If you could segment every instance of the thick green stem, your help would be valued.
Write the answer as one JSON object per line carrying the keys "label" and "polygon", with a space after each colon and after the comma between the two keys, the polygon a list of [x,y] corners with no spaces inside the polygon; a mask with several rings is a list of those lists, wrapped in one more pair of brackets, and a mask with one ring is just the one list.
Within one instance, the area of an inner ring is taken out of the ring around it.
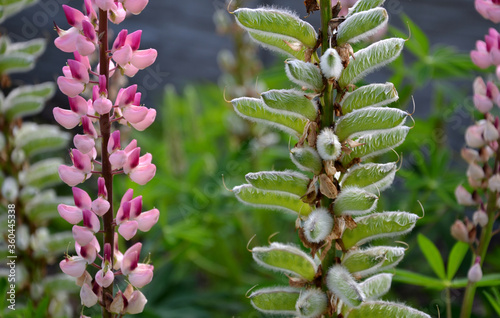
{"label": "thick green stem", "polygon": [[[322,54],[328,49],[330,44],[329,37],[329,22],[332,18],[332,5],[331,0],[321,0],[320,4],[321,16],[321,26],[322,46],[321,48]],[[332,96],[333,84],[327,84],[324,92],[323,93],[323,102],[322,127],[328,127],[332,125],[334,117],[333,114],[334,111],[333,106]]]}
{"label": "thick green stem", "polygon": [[[111,129],[110,114],[100,115],[99,123],[102,140],[101,149],[102,171],[102,176],[104,179],[110,205],[108,212],[103,216],[104,232],[104,244],[109,243],[111,246],[111,269],[113,265],[114,246],[113,203],[113,177],[111,164],[109,160],[109,154],[107,150]],[[108,16],[107,11],[99,10],[99,58],[100,66],[99,75],[105,75],[107,88],[109,88],[109,68],[108,45]],[[102,313],[103,318],[111,318],[112,314],[107,310],[113,297],[113,284],[103,290],[103,295],[102,304],[104,305]]]}

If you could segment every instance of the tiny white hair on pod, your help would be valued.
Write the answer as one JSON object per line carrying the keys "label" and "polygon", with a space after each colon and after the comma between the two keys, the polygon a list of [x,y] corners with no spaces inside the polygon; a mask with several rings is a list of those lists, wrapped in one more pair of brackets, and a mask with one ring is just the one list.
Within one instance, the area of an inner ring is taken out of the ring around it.
{"label": "tiny white hair on pod", "polygon": [[343,69],[342,61],[338,53],[335,49],[329,48],[324,53],[321,57],[320,64],[320,68],[322,72],[325,77],[331,79],[331,78],[335,79],[339,78]]}
{"label": "tiny white hair on pod", "polygon": [[303,230],[307,240],[313,243],[318,243],[322,241],[330,234],[333,227],[334,220],[326,208],[319,208],[310,213],[309,217],[304,223]]}
{"label": "tiny white hair on pod", "polygon": [[334,133],[332,129],[328,128],[322,130],[317,139],[317,149],[319,154],[323,160],[336,160],[340,156],[341,152],[341,144],[338,138]]}

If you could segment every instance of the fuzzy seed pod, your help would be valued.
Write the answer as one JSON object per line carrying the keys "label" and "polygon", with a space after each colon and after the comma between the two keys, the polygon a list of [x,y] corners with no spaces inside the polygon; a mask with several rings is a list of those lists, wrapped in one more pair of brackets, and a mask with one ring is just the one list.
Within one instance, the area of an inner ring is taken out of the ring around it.
{"label": "fuzzy seed pod", "polygon": [[303,229],[307,240],[313,243],[318,243],[322,241],[330,234],[333,227],[334,220],[328,211],[324,208],[318,208],[311,213],[308,218],[304,223]]}
{"label": "fuzzy seed pod", "polygon": [[339,298],[349,307],[354,307],[358,306],[365,300],[365,296],[359,285],[354,279],[347,269],[340,265],[333,265],[329,270],[327,276],[327,285],[329,290],[331,291]]}
{"label": "fuzzy seed pod", "polygon": [[327,297],[324,292],[319,289],[309,289],[302,292],[301,293],[299,298],[296,303],[296,309],[299,314],[300,312],[300,317],[307,318],[311,318],[318,317],[323,314],[327,307]]}
{"label": "fuzzy seed pod", "polygon": [[318,175],[322,168],[322,162],[320,157],[318,153],[312,148],[308,146],[298,147],[291,149],[290,156],[292,161],[300,170],[307,171],[311,172]]}
{"label": "fuzzy seed pod", "polygon": [[342,61],[338,53],[335,49],[330,48],[325,51],[321,58],[320,67],[322,72],[325,77],[329,79],[335,79],[339,78],[343,69]]}
{"label": "fuzzy seed pod", "polygon": [[334,133],[332,129],[326,128],[322,130],[317,139],[317,149],[319,154],[323,160],[336,160],[340,156],[341,152],[341,145],[338,138]]}

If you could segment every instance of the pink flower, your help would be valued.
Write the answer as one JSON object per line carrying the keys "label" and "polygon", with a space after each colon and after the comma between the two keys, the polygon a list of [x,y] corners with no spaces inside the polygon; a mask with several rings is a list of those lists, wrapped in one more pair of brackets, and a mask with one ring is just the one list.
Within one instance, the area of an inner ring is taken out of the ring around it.
{"label": "pink flower", "polygon": [[68,60],[68,65],[63,68],[64,76],[58,77],[57,82],[60,90],[66,95],[70,97],[75,97],[84,91],[86,86],[89,82],[90,78],[89,77],[88,69],[85,64],[82,63],[75,60]]}
{"label": "pink flower", "polygon": [[149,1],[150,0],[123,0],[123,5],[125,9],[135,15],[137,15],[141,13],[147,5]]}
{"label": "pink flower", "polygon": [[58,34],[58,38],[54,42],[57,48],[66,53],[72,53],[76,51],[83,56],[87,56],[91,54],[95,51],[97,42],[97,35],[93,24],[92,23],[95,19],[95,12],[92,8],[89,13],[89,7],[93,6],[86,2],[86,6],[88,14],[87,16],[75,9],[65,5],[63,7],[69,25],[73,26],[68,30],[63,30],[56,26],[56,30]]}
{"label": "pink flower", "polygon": [[81,118],[87,115],[88,110],[88,106],[87,102],[83,97],[79,96],[69,97],[70,110],[68,110],[57,107],[53,108],[53,114],[56,121],[62,126],[67,129],[71,129],[77,126],[81,122]]}
{"label": "pink flower", "polygon": [[156,166],[151,163],[152,155],[148,153],[140,157],[140,148],[138,147],[133,150],[129,155],[123,167],[123,170],[125,174],[129,175],[130,179],[136,183],[142,185],[144,185],[151,180],[154,176],[156,172]]}
{"label": "pink flower", "polygon": [[71,154],[71,158],[74,166],[69,166],[63,165],[59,166],[58,170],[60,178],[67,184],[70,186],[75,186],[80,183],[81,183],[90,177],[93,166],[91,160],[89,156],[81,153],[78,149],[72,149]]}
{"label": "pink flower", "polygon": [[125,314],[125,313],[134,314],[138,314],[142,312],[147,302],[147,300],[143,294],[138,290],[134,290],[130,283],[122,294],[121,290],[117,292],[110,307],[110,311],[114,313]]}
{"label": "pink flower", "polygon": [[142,243],[136,243],[125,252],[122,263],[121,269],[123,274],[127,276],[131,284],[137,288],[141,288],[151,282],[153,276],[153,272],[154,266],[148,264],[138,263],[142,246]]}
{"label": "pink flower", "polygon": [[500,1],[498,0],[476,0],[475,3],[475,7],[478,12],[486,19],[493,21],[495,23],[499,23],[500,21]]}
{"label": "pink flower", "polygon": [[87,261],[83,258],[79,256],[71,256],[73,257],[66,258],[59,263],[59,265],[61,269],[64,273],[68,275],[76,278],[82,276],[85,271],[87,265]]}
{"label": "pink flower", "polygon": [[85,282],[82,287],[80,292],[81,304],[86,307],[91,307],[97,304],[98,298],[98,297],[92,288],[86,283]]}
{"label": "pink flower", "polygon": [[146,68],[154,63],[157,57],[157,52],[155,49],[139,50],[142,32],[141,30],[128,34],[128,30],[124,29],[118,35],[112,47],[113,59],[123,70],[125,75],[132,77],[140,70]]}
{"label": "pink flower", "polygon": [[95,238],[94,235],[96,233],[100,230],[100,222],[98,217],[90,210],[85,209],[82,211],[83,219],[83,226],[74,225],[72,230],[75,241],[82,246],[84,246],[88,244]]}
{"label": "pink flower", "polygon": [[142,213],[142,195],[132,199],[133,191],[134,190],[130,189],[124,195],[116,216],[116,222],[119,227],[118,232],[127,240],[131,239],[136,233],[138,229],[144,232],[146,232],[150,230],[154,224],[156,224],[159,218],[159,209],[153,209]]}
{"label": "pink flower", "polygon": [[476,41],[476,50],[471,51],[470,55],[473,62],[479,67],[484,69],[492,65],[500,65],[500,35],[494,28],[490,28],[488,35],[485,36],[485,41]]}

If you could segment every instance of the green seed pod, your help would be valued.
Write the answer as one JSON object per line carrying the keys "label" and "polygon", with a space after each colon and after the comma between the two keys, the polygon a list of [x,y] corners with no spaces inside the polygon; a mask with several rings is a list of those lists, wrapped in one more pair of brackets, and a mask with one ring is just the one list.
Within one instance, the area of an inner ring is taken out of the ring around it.
{"label": "green seed pod", "polygon": [[365,11],[381,6],[386,1],[384,0],[360,0],[355,3],[353,7],[349,8],[348,13],[348,17],[356,13],[362,12]]}
{"label": "green seed pod", "polygon": [[6,199],[9,203],[16,202],[19,192],[19,188],[17,180],[12,177],[7,177],[3,182],[1,188],[1,193],[2,197]]}
{"label": "green seed pod", "polygon": [[289,41],[285,42],[283,38],[264,33],[258,33],[249,31],[249,36],[265,48],[287,56],[303,60],[305,59],[305,55],[306,47],[302,46],[302,43]]}
{"label": "green seed pod", "polygon": [[358,283],[354,279],[347,269],[340,265],[333,265],[329,270],[326,280],[328,289],[331,291],[349,307],[355,307],[360,305],[364,300],[365,296]]}
{"label": "green seed pod", "polygon": [[40,189],[49,187],[53,186],[62,182],[59,176],[58,167],[63,163],[61,159],[57,158],[52,158],[40,161],[34,164],[27,169],[20,172],[19,177],[20,183],[25,186],[32,186]]}
{"label": "green seed pod", "polygon": [[310,180],[306,175],[292,170],[288,170],[286,171],[266,171],[254,173],[248,173],[245,177],[248,183],[259,189],[263,190],[280,191],[297,195],[302,197],[307,191]]}
{"label": "green seed pod", "polygon": [[312,212],[304,223],[303,228],[306,239],[310,242],[314,243],[318,243],[324,240],[331,232],[333,227],[334,221],[327,209],[323,208],[318,208]]}
{"label": "green seed pod", "polygon": [[373,163],[361,164],[350,168],[341,181],[341,187],[358,187],[366,191],[377,193],[386,189],[392,184],[397,170],[397,164],[394,162],[382,164]]}
{"label": "green seed pod", "polygon": [[290,156],[292,161],[300,170],[305,171],[311,172],[315,174],[319,174],[322,168],[322,162],[320,157],[318,153],[312,148],[308,146],[301,147],[297,147],[290,150]]}
{"label": "green seed pod", "polygon": [[14,141],[16,147],[23,150],[27,156],[32,156],[44,152],[59,149],[65,147],[69,139],[69,134],[60,130],[58,127],[50,125],[39,125],[32,123],[25,123],[20,129],[16,131]]}
{"label": "green seed pod", "polygon": [[408,115],[407,112],[396,108],[378,107],[369,107],[349,113],[339,119],[335,128],[335,132],[341,142],[347,139],[352,139],[364,134],[378,130],[382,130],[391,129],[403,125]]}
{"label": "green seed pod", "polygon": [[25,210],[27,215],[29,219],[35,222],[41,222],[60,217],[57,210],[57,206],[62,203],[68,205],[72,205],[73,201],[71,197],[57,197],[54,191],[48,190],[40,193],[27,202]]}
{"label": "green seed pod", "polygon": [[320,67],[322,72],[325,77],[329,79],[335,79],[339,78],[343,69],[342,61],[338,53],[335,49],[330,48],[325,51],[321,58]]}
{"label": "green seed pod", "polygon": [[391,286],[393,274],[383,273],[371,277],[362,282],[360,285],[361,290],[363,291],[366,297],[366,300],[377,300],[388,292]]}
{"label": "green seed pod", "polygon": [[260,208],[279,210],[286,212],[296,213],[305,216],[310,214],[312,210],[310,206],[302,201],[298,195],[277,191],[267,191],[258,189],[249,184],[245,184],[233,188],[236,198],[243,203]]}
{"label": "green seed pod", "polygon": [[12,120],[16,118],[35,114],[41,111],[46,100],[52,97],[55,91],[55,87],[54,83],[44,83],[36,85],[28,85],[19,87],[11,91],[7,97],[3,102],[0,110],[3,112],[8,120]]}
{"label": "green seed pod", "polygon": [[374,194],[356,187],[350,188],[343,188],[339,195],[337,197],[334,204],[334,213],[337,215],[351,215],[355,216],[364,215],[370,213],[374,211],[377,205],[378,201],[378,197]]}
{"label": "green seed pod", "polygon": [[341,144],[337,135],[330,128],[326,128],[322,130],[317,139],[317,149],[320,156],[323,160],[336,160],[340,155],[342,150],[341,148]]}
{"label": "green seed pod", "polygon": [[407,306],[401,304],[389,302],[381,301],[366,301],[361,306],[352,309],[347,313],[346,318],[364,318],[368,317],[373,318],[401,317],[410,318],[432,318],[429,315]]}
{"label": "green seed pod", "polygon": [[296,246],[274,242],[268,247],[254,247],[252,250],[252,255],[255,261],[260,265],[268,269],[280,272],[302,278],[308,281],[312,281],[315,277],[318,266],[311,257]]}
{"label": "green seed pod", "polygon": [[388,20],[388,15],[386,10],[382,8],[374,8],[369,10],[350,15],[344,22],[339,25],[337,36],[337,44],[340,46],[346,43],[355,43],[367,39],[386,27]]}
{"label": "green seed pod", "polygon": [[353,148],[351,153],[342,157],[341,162],[345,165],[355,158],[359,158],[362,160],[382,154],[395,148],[401,144],[405,139],[411,127],[401,126],[389,130],[379,131],[361,136],[356,141],[363,144],[363,145]]}
{"label": "green seed pod", "polygon": [[302,20],[295,14],[283,9],[269,8],[263,8],[254,9],[241,8],[234,11],[237,23],[243,28],[254,33],[260,34],[271,35],[286,41],[300,42],[309,48],[313,48],[316,44],[317,38],[317,34],[313,26]]}
{"label": "green seed pod", "polygon": [[344,115],[345,115],[355,110],[370,106],[373,107],[379,107],[387,105],[400,99],[393,83],[386,83],[384,84],[372,84],[360,87],[352,92],[346,92],[340,103]]}
{"label": "green seed pod", "polygon": [[387,270],[394,267],[403,259],[405,250],[401,247],[383,246],[376,246],[363,249],[356,249],[348,251],[345,255],[342,261],[342,265],[350,271],[355,276],[365,277],[381,271]]}
{"label": "green seed pod", "polygon": [[295,307],[301,293],[301,289],[284,286],[283,287],[263,288],[253,292],[249,297],[251,299],[251,303],[253,307],[261,312],[268,314],[285,315],[296,315],[296,309]]}
{"label": "green seed pod", "polygon": [[312,121],[316,119],[318,115],[318,111],[316,102],[308,98],[302,91],[294,89],[285,89],[281,90],[272,90],[262,93],[261,96],[265,104],[270,108],[282,111],[290,112],[293,114],[300,115]]}
{"label": "green seed pod", "polygon": [[345,248],[349,249],[354,246],[359,246],[373,240],[386,237],[393,237],[405,234],[412,230],[418,218],[418,215],[406,212],[384,212],[382,213],[376,213],[360,217],[354,219],[357,225],[357,227],[353,229],[346,229],[342,238]]}
{"label": "green seed pod", "polygon": [[296,308],[297,311],[300,315],[300,317],[307,318],[314,318],[318,317],[326,311],[328,301],[327,297],[325,293],[319,289],[307,289],[309,290],[302,291],[298,300],[297,299]]}
{"label": "green seed pod", "polygon": [[349,84],[354,84],[368,74],[383,66],[388,64],[397,58],[401,52],[403,48],[405,40],[398,38],[391,38],[379,41],[365,48],[360,50],[354,54],[354,58],[351,56],[349,64],[343,71],[338,83],[341,87],[345,87]]}
{"label": "green seed pod", "polygon": [[304,117],[287,112],[281,112],[271,109],[265,105],[263,101],[259,99],[246,97],[242,97],[231,100],[231,102],[237,114],[244,118],[254,122],[261,123],[281,130],[289,134],[297,137],[301,136],[307,124],[308,120]]}
{"label": "green seed pod", "polygon": [[289,80],[302,87],[313,90],[320,92],[323,88],[323,81],[321,73],[319,69],[316,65],[298,60],[294,59],[285,61],[285,69],[287,76]]}

